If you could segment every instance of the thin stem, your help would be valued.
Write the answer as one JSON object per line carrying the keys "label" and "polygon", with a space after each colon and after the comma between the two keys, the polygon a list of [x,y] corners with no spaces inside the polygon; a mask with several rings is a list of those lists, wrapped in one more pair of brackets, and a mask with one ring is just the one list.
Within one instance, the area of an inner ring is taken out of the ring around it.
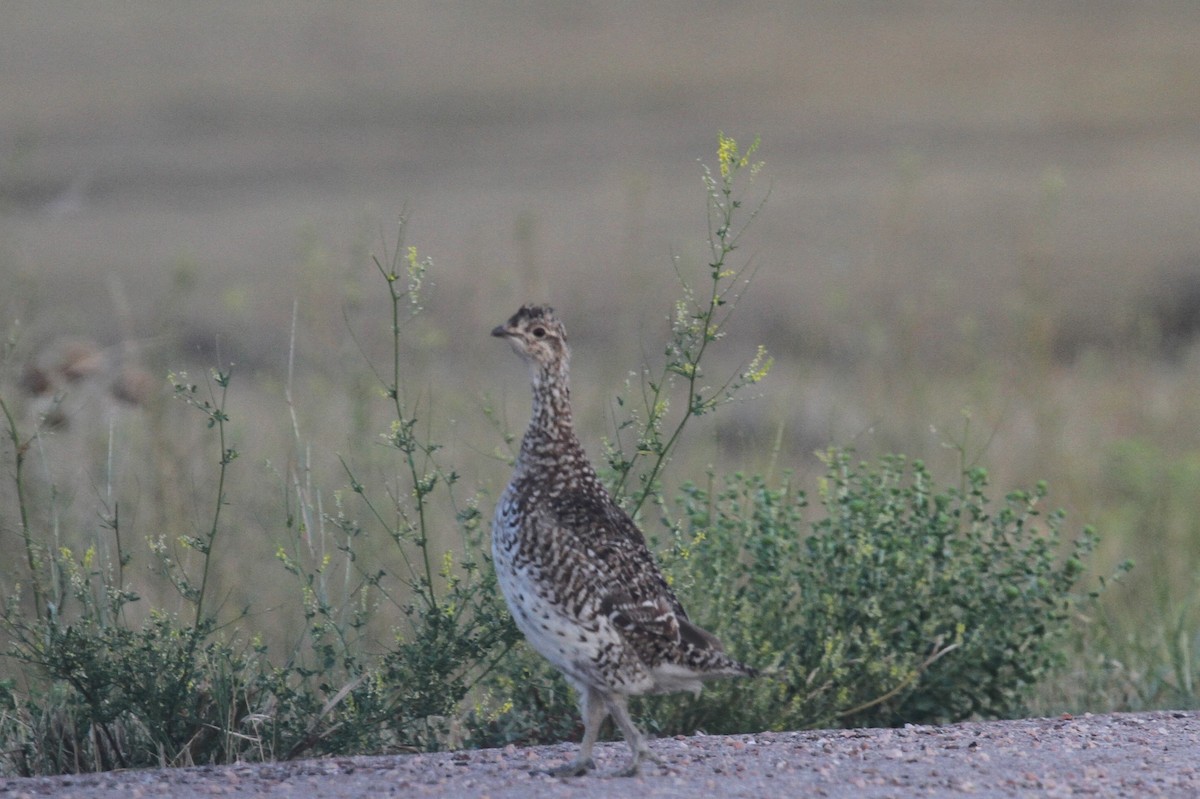
{"label": "thin stem", "polygon": [[[386,268],[377,257],[374,262],[387,283],[392,307],[392,359],[391,382],[384,387],[393,404],[397,427],[392,437],[393,444],[404,453],[416,507],[416,525],[424,575],[423,586],[418,585],[418,592],[429,610],[437,612],[439,604],[434,587],[434,570],[430,553],[426,495],[439,475],[435,468],[432,478],[424,474],[417,460],[418,451],[429,461],[434,446],[420,443],[413,432],[417,419],[409,416],[401,395],[400,384],[402,368],[402,354],[400,341],[402,305],[409,298],[409,290],[400,286],[400,264],[402,257],[406,217],[401,213],[396,247],[389,260]],[[415,279],[410,268],[410,281]]]}
{"label": "thin stem", "polygon": [[22,444],[14,417],[7,403],[0,396],[0,407],[6,419],[9,438],[14,448],[14,479],[23,541],[30,575],[35,615],[39,620],[42,616],[43,592],[29,520],[23,477],[23,467],[26,453],[32,439]]}
{"label": "thin stem", "polygon": [[516,641],[511,641],[506,643],[500,652],[484,666],[478,674],[465,685],[465,693],[469,694],[478,685],[492,672],[512,649],[516,645]]}
{"label": "thin stem", "polygon": [[852,708],[835,713],[838,718],[847,718],[879,705],[891,699],[913,684],[935,662],[947,654],[961,647],[961,642],[956,642],[940,649],[941,644],[939,640],[934,643],[929,656],[893,688],[882,695]]}
{"label": "thin stem", "polygon": [[[665,467],[673,450],[692,417],[701,415],[706,409],[696,388],[701,372],[699,366],[710,343],[716,339],[719,326],[714,327],[714,321],[718,308],[724,304],[722,284],[727,256],[733,251],[737,237],[746,229],[744,225],[733,238],[729,236],[734,209],[741,204],[730,200],[731,180],[727,177],[721,194],[726,200],[711,196],[708,208],[710,231],[709,242],[715,259],[710,265],[711,275],[709,296],[701,316],[693,320],[692,334],[697,330],[696,321],[699,332],[692,344],[695,348],[685,345],[680,348],[687,382],[686,397],[687,402],[681,418],[664,444],[655,447],[656,458],[645,476],[639,493],[629,509],[634,517],[654,491],[655,482]],[[659,405],[661,390],[666,381],[661,379],[655,387],[648,428],[659,422],[654,415]],[[614,493],[619,493],[631,468],[621,475]],[[713,227],[714,212],[719,212],[718,227]]]}
{"label": "thin stem", "polygon": [[[375,505],[361,488],[361,484],[356,479],[345,459],[338,457],[351,482],[352,489],[361,496],[362,500],[373,517],[383,526],[390,529],[392,525],[383,516]],[[415,570],[404,546],[398,546],[399,552],[407,570],[410,575],[415,575]],[[410,580],[406,585],[413,588],[415,580]],[[360,568],[359,573],[365,576],[367,575]]]}
{"label": "thin stem", "polygon": [[200,585],[195,604],[195,629],[199,630],[204,620],[203,613],[204,601],[210,576],[213,546],[219,532],[222,509],[226,503],[225,486],[228,467],[236,453],[226,447],[225,422],[227,418],[224,411],[230,375],[226,373],[218,373],[215,380],[221,389],[220,399],[210,418],[217,429],[221,454],[215,505],[211,526],[209,530],[203,556],[203,565]]}

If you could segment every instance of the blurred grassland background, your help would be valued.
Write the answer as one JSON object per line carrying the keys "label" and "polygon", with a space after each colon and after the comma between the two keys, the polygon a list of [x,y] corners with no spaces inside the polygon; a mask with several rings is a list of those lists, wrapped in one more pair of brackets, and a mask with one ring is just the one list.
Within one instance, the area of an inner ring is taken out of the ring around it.
{"label": "blurred grassland background", "polygon": [[[1105,538],[1093,568],[1105,576],[1127,557],[1139,564],[1121,589],[1107,594],[1107,662],[1100,700],[1115,708],[1191,700],[1200,635],[1200,115],[1200,6],[1192,2],[995,2],[512,3],[55,3],[6,2],[0,41],[0,318],[13,345],[0,371],[0,392],[16,398],[26,363],[51,363],[71,338],[94,342],[105,368],[137,367],[154,378],[137,407],[108,401],[97,376],[76,384],[61,407],[69,418],[30,455],[41,492],[56,491],[64,546],[87,546],[103,505],[118,497],[130,541],[192,534],[208,517],[215,455],[189,410],[171,400],[166,373],[232,366],[230,429],[240,451],[226,522],[233,535],[216,576],[227,612],[278,607],[289,589],[273,584],[291,468],[303,472],[331,514],[347,481],[338,456],[387,480],[393,456],[377,444],[388,410],[368,365],[389,357],[388,303],[369,255],[392,247],[400,208],[412,215],[406,242],[433,260],[421,318],[405,329],[405,392],[466,483],[496,497],[527,413],[527,380],[515,358],[487,332],[525,300],[552,302],[572,333],[577,420],[593,458],[611,429],[613,395],[632,370],[659,361],[677,288],[672,258],[685,274],[704,274],[706,228],[698,159],[712,165],[718,129],[746,143],[761,135],[768,205],[740,252],[758,271],[713,368],[717,382],[765,345],[777,361],[757,397],[702,420],[666,480],[703,480],[707,469],[795,470],[803,486],[821,473],[812,452],[833,444],[922,458],[950,482],[963,464],[986,466],[997,493],[1044,478],[1074,524],[1094,523]],[[1045,689],[1048,708],[1087,688],[1077,675]],[[0,552],[19,553],[7,485]],[[22,407],[27,430],[44,406],[30,399]],[[137,544],[131,570],[152,568]]]}

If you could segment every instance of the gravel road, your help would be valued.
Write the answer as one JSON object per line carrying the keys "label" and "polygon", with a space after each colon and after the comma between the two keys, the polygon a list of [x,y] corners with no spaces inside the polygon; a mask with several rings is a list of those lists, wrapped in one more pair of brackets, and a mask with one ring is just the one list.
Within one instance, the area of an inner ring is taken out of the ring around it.
{"label": "gravel road", "polygon": [[[98,799],[249,797],[448,797],[470,799],[636,796],[640,799],[664,797],[907,797],[930,796],[1014,797],[1200,797],[1200,712],[1156,712],[878,729],[683,737],[657,740],[651,744],[668,766],[648,766],[638,778],[585,777],[566,780],[531,774],[530,769],[566,761],[574,754],[575,744],[406,756],[346,757],[273,764],[135,771],[53,778],[0,779],[0,798],[71,797]],[[596,758],[602,774],[618,768],[628,753],[622,743],[599,745]]]}

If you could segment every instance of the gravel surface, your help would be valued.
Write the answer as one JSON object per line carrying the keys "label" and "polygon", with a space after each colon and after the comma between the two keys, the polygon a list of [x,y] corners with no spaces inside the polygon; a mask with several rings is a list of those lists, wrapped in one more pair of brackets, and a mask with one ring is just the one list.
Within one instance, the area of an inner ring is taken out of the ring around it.
{"label": "gravel surface", "polygon": [[1015,797],[1086,797],[1200,796],[1200,712],[1157,712],[879,729],[684,737],[657,740],[651,744],[668,766],[649,765],[638,778],[604,778],[623,762],[628,752],[621,742],[597,746],[599,774],[566,780],[531,774],[529,770],[567,761],[576,745],[400,756],[346,757],[273,764],[135,771],[53,778],[0,779],[0,798],[69,797],[96,799],[169,796],[178,799],[205,797],[448,797],[474,799],[635,796],[641,799],[656,797],[901,797],[936,796]]}

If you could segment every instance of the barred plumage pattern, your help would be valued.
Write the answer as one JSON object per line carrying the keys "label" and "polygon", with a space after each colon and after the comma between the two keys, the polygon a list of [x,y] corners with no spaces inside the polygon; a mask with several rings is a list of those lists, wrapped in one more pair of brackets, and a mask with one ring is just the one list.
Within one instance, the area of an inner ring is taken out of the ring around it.
{"label": "barred plumage pattern", "polygon": [[534,648],[562,672],[578,694],[585,729],[579,757],[551,773],[577,776],[592,768],[591,751],[604,718],[611,713],[634,754],[623,774],[635,774],[643,758],[656,759],[630,718],[626,704],[629,695],[683,691],[701,692],[701,680],[731,676],[754,676],[757,671],[730,658],[714,635],[692,624],[656,564],[638,527],[602,487],[575,433],[571,410],[565,329],[548,306],[525,306],[491,334],[507,339],[532,370],[533,411],[510,482],[497,505],[493,523],[493,555],[500,586],[517,624]]}

